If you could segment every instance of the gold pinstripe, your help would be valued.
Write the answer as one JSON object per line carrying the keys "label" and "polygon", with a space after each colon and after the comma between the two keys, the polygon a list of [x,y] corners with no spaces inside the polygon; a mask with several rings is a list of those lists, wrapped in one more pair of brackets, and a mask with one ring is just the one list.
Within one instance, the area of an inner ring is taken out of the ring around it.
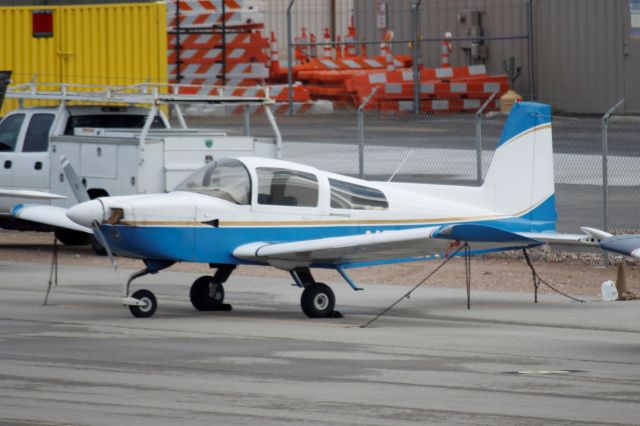
{"label": "gold pinstripe", "polygon": [[[424,218],[416,219],[360,220],[320,220],[274,221],[220,221],[218,226],[225,227],[256,227],[279,226],[311,226],[334,225],[379,225],[402,224],[428,224],[496,219],[504,217],[516,217],[521,216],[540,206],[547,199],[545,199],[528,208],[516,213],[512,215],[500,214],[470,217],[451,217],[428,219]],[[142,220],[140,221],[120,221],[121,224],[133,226],[211,226],[197,221],[162,221]]]}

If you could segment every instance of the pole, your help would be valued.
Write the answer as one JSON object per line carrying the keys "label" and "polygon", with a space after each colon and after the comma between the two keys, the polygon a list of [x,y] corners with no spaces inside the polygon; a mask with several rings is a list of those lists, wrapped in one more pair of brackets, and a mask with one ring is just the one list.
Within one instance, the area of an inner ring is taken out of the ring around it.
{"label": "pole", "polygon": [[288,91],[289,113],[291,116],[293,113],[293,75],[292,70],[293,62],[292,58],[293,52],[293,46],[291,22],[291,10],[296,0],[290,0],[288,5],[286,14],[287,26],[287,36],[288,56],[287,60],[288,64]]}
{"label": "pole", "polygon": [[[243,112],[244,136],[248,136],[251,134],[250,129],[250,113],[251,115],[250,106],[245,104],[245,108]],[[269,106],[265,106],[266,109]]]}
{"label": "pole", "polygon": [[527,32],[528,54],[528,66],[529,88],[529,98],[534,100],[534,92],[535,88],[534,83],[534,63],[533,40],[533,0],[529,0],[527,7]]}
{"label": "pole", "polygon": [[375,94],[379,87],[375,87],[368,96],[364,99],[362,103],[358,108],[357,113],[358,135],[358,151],[359,173],[359,178],[364,180],[364,109],[371,99]]}
{"label": "pole", "polygon": [[336,39],[336,15],[337,11],[336,4],[336,0],[331,0],[330,7],[330,27],[331,39],[334,40]]}
{"label": "pole", "polygon": [[176,5],[175,17],[176,25],[176,45],[175,49],[176,53],[176,81],[178,84],[182,81],[181,68],[182,61],[181,60],[181,41],[180,36],[181,32],[180,25],[180,18],[181,0],[177,0]]}
{"label": "pole", "polygon": [[278,126],[276,122],[272,111],[267,103],[264,107],[264,112],[272,129],[274,133],[276,144],[276,158],[281,160],[282,156],[282,137]]}
{"label": "pole", "polygon": [[487,99],[481,107],[477,111],[475,115],[476,137],[476,163],[477,179],[476,177],[477,186],[481,186],[482,182],[482,114],[491,101],[494,99],[498,92],[493,92],[489,99]]}
{"label": "pole", "polygon": [[[608,233],[608,124],[610,115],[624,103],[624,99],[622,99],[609,109],[602,118],[602,186],[603,192],[602,196],[603,200],[603,209],[602,213],[603,223],[603,230]],[[605,266],[608,265],[608,255],[606,252],[603,258]]]}
{"label": "pole", "polygon": [[419,62],[419,45],[420,41],[419,26],[419,17],[418,13],[421,0],[417,0],[417,2],[412,5],[413,29],[413,72],[414,94],[414,103],[413,101],[414,112],[417,116],[420,110],[420,85]]}

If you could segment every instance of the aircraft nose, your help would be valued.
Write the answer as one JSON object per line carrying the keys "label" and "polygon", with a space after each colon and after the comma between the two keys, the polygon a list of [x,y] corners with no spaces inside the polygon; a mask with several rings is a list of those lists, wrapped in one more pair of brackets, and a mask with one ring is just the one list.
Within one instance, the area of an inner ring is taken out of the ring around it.
{"label": "aircraft nose", "polygon": [[66,214],[69,219],[76,223],[91,229],[93,220],[101,224],[104,218],[104,208],[102,202],[98,200],[93,200],[81,203],[74,206],[69,209]]}

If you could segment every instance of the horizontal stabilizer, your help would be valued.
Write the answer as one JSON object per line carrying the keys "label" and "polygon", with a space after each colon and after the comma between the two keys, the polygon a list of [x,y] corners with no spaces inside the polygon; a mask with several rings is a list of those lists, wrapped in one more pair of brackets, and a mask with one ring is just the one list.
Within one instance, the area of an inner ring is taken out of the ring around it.
{"label": "horizontal stabilizer", "polygon": [[88,233],[92,234],[92,230],[83,226],[77,224],[69,219],[66,214],[68,209],[54,206],[30,204],[22,204],[13,208],[12,215],[16,218],[51,226],[61,228]]}
{"label": "horizontal stabilizer", "polygon": [[538,245],[543,244],[543,242],[520,234],[507,231],[490,226],[469,224],[461,224],[459,225],[450,225],[434,233],[433,237],[454,240],[479,243],[491,242],[498,243],[513,243],[531,245]]}
{"label": "horizontal stabilizer", "polygon": [[617,235],[606,238],[600,241],[600,247],[605,250],[629,256],[637,258],[640,258],[640,235],[624,234],[626,235]]}

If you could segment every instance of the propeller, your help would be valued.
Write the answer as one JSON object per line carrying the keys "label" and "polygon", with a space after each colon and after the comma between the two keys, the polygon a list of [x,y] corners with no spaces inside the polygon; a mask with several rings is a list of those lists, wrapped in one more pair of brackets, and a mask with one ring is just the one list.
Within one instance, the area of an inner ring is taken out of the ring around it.
{"label": "propeller", "polygon": [[118,272],[118,265],[114,255],[100,227],[99,221],[93,220],[91,225],[94,235],[99,242],[104,248],[107,254],[116,273]]}
{"label": "propeller", "polygon": [[64,155],[61,155],[60,160],[61,165],[65,176],[71,188],[78,203],[89,201],[90,199],[83,185],[81,180],[75,171],[70,162]]}

